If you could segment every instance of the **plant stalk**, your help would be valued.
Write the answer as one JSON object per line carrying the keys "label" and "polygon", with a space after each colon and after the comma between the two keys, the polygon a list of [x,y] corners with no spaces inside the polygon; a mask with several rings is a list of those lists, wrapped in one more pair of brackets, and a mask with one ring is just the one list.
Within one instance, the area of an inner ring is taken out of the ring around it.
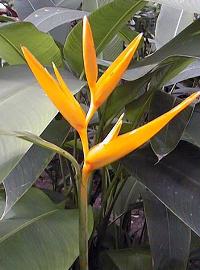
{"label": "plant stalk", "polygon": [[80,258],[79,256],[80,262],[80,270],[88,270],[88,181],[89,175],[85,174],[83,170],[82,178],[79,185],[79,250]]}

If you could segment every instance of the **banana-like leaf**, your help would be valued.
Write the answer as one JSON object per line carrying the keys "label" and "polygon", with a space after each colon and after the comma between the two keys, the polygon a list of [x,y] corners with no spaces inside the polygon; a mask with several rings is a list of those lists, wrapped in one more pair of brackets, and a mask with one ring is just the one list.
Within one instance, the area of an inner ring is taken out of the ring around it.
{"label": "banana-like leaf", "polygon": [[126,118],[130,121],[131,125],[130,130],[132,130],[137,127],[138,127],[140,123],[144,121],[144,118],[146,114],[149,110],[150,105],[153,95],[152,91],[148,91],[146,92],[138,98],[134,100],[126,106]]}
{"label": "banana-like leaf", "polygon": [[134,177],[135,177],[153,193],[160,201],[192,230],[198,235],[200,235],[200,226],[199,228],[200,220],[200,199],[199,195],[200,187],[200,168],[199,164],[200,156],[200,149],[192,144],[185,142],[180,142],[176,149],[158,163],[155,155],[149,146],[143,148],[133,153],[123,160],[123,164]]}
{"label": "banana-like leaf", "polygon": [[135,178],[131,177],[129,177],[126,181],[116,201],[113,209],[116,214],[119,215],[131,209],[131,204],[134,204],[139,197],[140,195],[139,190],[140,186],[140,182],[138,185],[138,181]]}
{"label": "banana-like leaf", "polygon": [[49,65],[53,62],[58,66],[62,66],[62,58],[61,53],[59,49],[51,36],[48,34],[40,32],[35,26],[28,22],[16,22],[14,23],[4,24],[0,25],[0,57],[5,60],[11,65],[24,64],[25,62],[21,49],[22,45],[27,47],[40,61],[44,65]]}
{"label": "banana-like leaf", "polygon": [[174,8],[183,10],[194,13],[200,13],[200,4],[199,0],[154,0],[154,2],[161,4],[165,4],[169,6]]}
{"label": "banana-like leaf", "polygon": [[48,32],[57,27],[63,24],[72,22],[72,21],[81,19],[83,16],[88,14],[89,13],[83,11],[77,10],[73,10],[65,8],[49,7],[48,8],[44,8],[37,10],[29,15],[24,21],[30,22],[36,26],[39,30],[44,32]]}
{"label": "banana-like leaf", "polygon": [[[0,102],[0,115],[1,113],[0,126],[1,129],[21,131],[28,131],[38,135],[42,133],[55,116],[57,114],[57,110],[40,88],[34,77],[26,66],[18,66],[14,67],[0,68],[0,83],[1,87]],[[1,152],[0,159],[0,181],[1,183],[4,179],[18,163],[30,147],[31,144],[22,140],[17,139],[13,137],[0,136],[0,148]],[[63,70],[62,75],[75,95],[81,88],[85,85],[80,81],[73,77],[71,73]]]}
{"label": "banana-like leaf", "polygon": [[[191,24],[178,35],[164,46],[151,55],[140,61],[134,64],[134,66],[128,69],[123,75],[123,79],[130,81],[136,80],[143,76],[154,69],[157,65],[163,61],[165,61],[170,57],[175,57],[175,62],[178,56],[188,56],[196,58],[200,57],[199,45],[200,41],[200,36],[199,32],[200,24],[200,20],[197,20]],[[99,64],[106,66],[109,66],[110,63],[99,60]]]}
{"label": "banana-like leaf", "polygon": [[152,266],[151,257],[149,250],[144,249],[140,248],[141,249],[126,249],[110,250],[103,253],[101,257],[101,262],[102,268],[100,269],[109,270],[145,270],[153,270]]}
{"label": "banana-like leaf", "polygon": [[[140,97],[146,102],[147,95],[152,96],[152,94],[159,90],[169,81],[175,76],[192,62],[192,58],[179,56],[172,56],[162,61],[156,67],[152,72],[153,73],[148,73],[138,79],[131,82],[127,82],[122,85],[118,86],[109,98],[106,108],[105,115],[105,122],[111,119],[115,116],[128,104],[132,102],[135,103],[139,102],[135,99],[139,97],[144,93],[147,86],[149,84],[149,92],[144,98]],[[137,123],[138,120],[140,120],[139,117],[138,112],[135,111],[138,119],[133,119],[131,116],[131,121]],[[138,107],[138,108],[142,114],[141,108]],[[131,110],[130,106],[128,110]],[[132,106],[132,104],[129,105]]]}
{"label": "banana-like leaf", "polygon": [[126,25],[124,26],[123,26],[121,30],[119,32],[119,36],[128,44],[139,34],[138,32],[134,31],[131,29]]}
{"label": "banana-like leaf", "polygon": [[[79,249],[78,245],[79,241],[78,232],[78,210],[66,210],[58,209],[42,191],[33,188],[22,197],[11,211],[8,212],[4,219],[0,221],[0,251],[1,269],[4,270],[18,269],[23,270],[37,270],[41,269],[56,270],[54,269],[64,270],[69,269],[72,264],[79,255]],[[92,212],[89,210],[89,232],[91,233],[93,225]],[[0,206],[5,201],[1,196]]]}
{"label": "banana-like leaf", "polygon": [[18,16],[19,16],[20,20],[23,20],[33,12],[41,8],[48,7],[64,7],[72,9],[76,9],[80,6],[81,2],[81,0],[44,0],[40,1],[36,0],[14,0],[14,7],[17,12]]}
{"label": "banana-like leaf", "polygon": [[102,53],[102,58],[108,61],[114,61],[119,55],[123,50],[124,49],[123,46],[123,42],[121,38],[117,34],[105,48]]}
{"label": "banana-like leaf", "polygon": [[190,249],[191,234],[191,230],[159,201],[153,194],[144,188],[142,190],[142,196],[144,201],[145,213],[147,224],[149,241],[154,264],[154,269],[186,270],[189,257]]}
{"label": "banana-like leaf", "polygon": [[196,60],[185,69],[176,76],[173,79],[168,82],[167,82],[166,86],[175,84],[182,81],[187,80],[187,79],[196,77],[200,76],[200,61],[198,60]]}
{"label": "banana-like leaf", "polygon": [[179,55],[186,56],[199,57],[200,55],[199,49],[200,35],[199,30],[200,24],[200,20],[196,20],[173,39],[164,46],[158,50],[153,54],[141,61],[140,62],[137,66],[143,66],[155,64],[172,55]]}
{"label": "banana-like leaf", "polygon": [[[194,108],[193,106],[189,106],[167,125],[153,138],[151,140],[151,145],[153,150],[157,156],[159,160],[161,159],[175,149],[181,139],[184,132],[189,122],[193,112]],[[150,106],[149,115],[149,120],[154,119],[161,115],[170,110],[181,102],[181,100],[177,98],[163,92],[157,92],[154,96]]]}
{"label": "banana-like leaf", "polygon": [[193,22],[194,18],[194,13],[186,11],[180,10],[164,5],[162,5],[159,16],[157,20],[155,34],[155,40],[156,48],[158,49],[163,46],[172,39],[183,30],[190,24]]}
{"label": "banana-like leaf", "polygon": [[200,104],[197,104],[195,107],[194,112],[188,125],[186,129],[185,130],[183,137],[183,140],[185,140],[199,147],[200,149],[200,135],[199,137],[200,131]]}
{"label": "banana-like leaf", "polygon": [[82,1],[83,0],[53,0],[53,1],[57,7],[63,7],[71,9],[76,9],[80,8]]}
{"label": "banana-like leaf", "polygon": [[94,1],[88,0],[83,0],[82,3],[82,10],[86,11],[91,12],[95,10],[99,7],[98,0],[92,0]]}
{"label": "banana-like leaf", "polygon": [[[18,164],[5,179],[3,182],[5,188],[6,196],[6,203],[4,211],[3,216],[7,214],[8,212],[15,204],[31,187],[35,181],[41,174],[47,166],[55,154],[56,153],[35,145],[33,145]],[[41,136],[45,139],[59,146],[65,141],[69,127],[64,120],[52,120],[52,121],[42,134]]]}
{"label": "banana-like leaf", "polygon": [[[98,55],[102,52],[105,47],[113,38],[126,22],[138,11],[144,7],[146,1],[138,0],[126,0],[128,1],[120,0],[116,0],[106,5],[105,5],[94,12],[89,16],[89,19],[93,33],[94,40],[97,54]],[[71,69],[79,74],[83,72],[82,44],[82,22],[75,26],[68,36],[64,48],[64,54],[65,58]]]}

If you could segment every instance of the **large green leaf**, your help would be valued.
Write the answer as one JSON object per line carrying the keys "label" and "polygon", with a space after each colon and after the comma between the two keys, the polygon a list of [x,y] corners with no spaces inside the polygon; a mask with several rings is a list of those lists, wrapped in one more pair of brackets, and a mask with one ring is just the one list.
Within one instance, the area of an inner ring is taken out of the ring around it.
{"label": "large green leaf", "polygon": [[123,26],[121,30],[120,29],[119,34],[124,41],[129,44],[139,33],[130,29],[126,24],[125,26]]}
{"label": "large green leaf", "polygon": [[148,250],[142,249],[123,249],[119,250],[110,250],[105,252],[102,256],[101,263],[102,267],[99,269],[106,270],[145,270],[153,270],[152,265],[150,253]]}
{"label": "large green leaf", "polygon": [[192,78],[197,77],[200,75],[200,61],[198,60],[196,60],[176,76],[166,84],[166,86],[176,84],[179,82],[181,82],[188,79]]}
{"label": "large green leaf", "polygon": [[[200,20],[197,20],[189,26],[172,40],[164,46],[151,55],[140,61],[135,63],[133,67],[128,69],[123,76],[123,79],[130,81],[135,80],[146,74],[156,67],[158,63],[167,59],[172,56],[187,56],[198,57],[200,56],[199,49],[198,45],[200,41],[199,26],[200,28]],[[108,66],[110,63],[101,61],[100,64],[103,65]],[[183,80],[188,77],[187,73],[180,78]],[[176,62],[177,57],[174,61]]]}
{"label": "large green leaf", "polygon": [[[105,47],[112,39],[127,21],[139,10],[144,7],[146,1],[138,0],[116,0],[106,5],[105,5],[94,12],[89,16],[89,19],[93,33],[94,40],[97,54],[98,55],[102,52]],[[72,70],[80,74],[81,74],[83,70],[82,47],[82,24],[81,22],[77,25],[76,25],[68,36],[64,48],[64,56]]]}
{"label": "large green leaf", "polygon": [[87,15],[87,12],[85,12],[78,10],[72,10],[65,8],[49,7],[48,8],[44,8],[37,10],[29,15],[25,20],[26,22],[30,22],[36,26],[39,30],[45,32],[45,33],[50,31],[55,28],[63,24],[70,23],[75,20],[79,20],[85,15]]}
{"label": "large green leaf", "polygon": [[86,11],[91,12],[95,10],[99,7],[98,2],[98,0],[92,0],[94,1],[88,0],[83,0],[82,3],[82,10]]}
{"label": "large green leaf", "polygon": [[190,142],[195,145],[199,147],[200,147],[200,135],[199,137],[200,131],[200,104],[197,104],[195,107],[194,112],[190,121],[184,133],[183,139]]}
{"label": "large green leaf", "polygon": [[[4,211],[4,215],[8,214],[7,213],[14,205],[29,189],[44,170],[55,154],[55,152],[45,149],[34,144],[24,156],[19,163],[11,172],[5,179],[3,183],[5,188],[6,196],[6,203]],[[63,143],[67,135],[67,131],[69,130],[69,127],[64,120],[52,120],[52,121],[42,134],[42,138],[55,144],[59,146]]]}
{"label": "large green leaf", "polygon": [[[9,67],[0,69],[0,83],[1,87],[0,100],[0,128],[2,129],[20,131],[29,131],[39,136],[57,114],[57,110],[53,105],[40,88],[34,77],[27,67],[23,66],[18,67]],[[5,178],[16,165],[30,147],[31,144],[22,140],[17,139],[13,137],[0,136],[0,148],[1,152],[0,159],[0,183]],[[73,77],[71,73],[65,71],[61,73],[69,86],[73,91],[73,93],[77,93],[82,87],[85,84]]]}
{"label": "large green leaf", "polygon": [[200,199],[199,195],[200,187],[200,168],[199,164],[200,156],[200,151],[198,147],[186,142],[180,142],[176,149],[158,163],[155,155],[151,149],[150,146],[140,149],[124,159],[123,163],[130,173],[142,183],[162,202],[180,219],[195,232],[200,236],[200,217],[199,213],[200,209]]}
{"label": "large green leaf", "polygon": [[117,87],[110,97],[108,99],[106,106],[105,113],[104,118],[105,116],[105,121],[107,121],[111,119],[121,112],[120,111],[128,104],[140,96],[145,90],[145,88],[150,80],[150,76],[144,76],[143,78],[136,80],[132,82],[127,82]]}
{"label": "large green leaf", "polygon": [[76,9],[80,6],[81,2],[81,0],[44,0],[40,1],[36,0],[14,0],[14,7],[17,12],[18,16],[19,16],[20,20],[23,20],[33,12],[39,9],[46,7],[63,7],[71,9]]}
{"label": "large green leaf", "polygon": [[[176,117],[154,137],[151,140],[151,145],[153,150],[158,157],[159,161],[161,159],[175,149],[180,140],[187,125],[191,117],[194,108],[190,106],[187,108]],[[154,96],[151,105],[149,113],[149,120],[154,119],[168,111],[181,102],[181,100],[173,96],[163,92],[157,92]]]}
{"label": "large green leaf", "polygon": [[[44,269],[53,270],[57,269],[61,270],[65,270],[69,268],[77,257],[79,253],[78,224],[78,210],[62,210],[57,208],[49,199],[49,198],[40,191],[36,189],[32,189],[23,197],[19,201],[15,206],[4,218],[0,223],[0,253],[1,269],[4,270],[18,269],[23,270],[37,270]],[[92,214],[90,210],[89,223],[89,231],[91,234],[93,223]],[[1,198],[1,205],[3,202],[3,198]]]}
{"label": "large green leaf", "polygon": [[104,59],[110,61],[114,61],[119,55],[123,50],[123,42],[121,38],[117,35],[109,42],[109,43],[105,48],[102,53],[103,60]]}
{"label": "large green leaf", "polygon": [[41,8],[46,7],[55,6],[55,1],[53,0],[45,0],[41,1],[33,0],[32,1],[28,0],[14,0],[14,7],[17,12],[18,15],[21,20],[25,19],[26,17],[36,10]]}
{"label": "large green leaf", "polygon": [[62,66],[62,60],[61,53],[59,49],[53,39],[50,35],[39,31],[35,26],[30,23],[26,22],[19,22],[15,23],[4,24],[0,25],[0,57],[7,61],[9,64],[13,65],[20,64],[24,64],[25,62],[20,46],[24,45],[40,60],[43,65],[49,65],[53,62],[58,66]]}
{"label": "large green leaf", "polygon": [[[138,79],[131,82],[127,82],[122,85],[118,86],[108,100],[105,115],[105,119],[106,121],[111,118],[115,116],[128,104],[130,104],[129,108],[136,105],[134,104],[143,102],[135,99],[139,97],[146,91],[147,85],[149,93],[140,98],[144,101],[148,100],[149,103],[153,94],[157,91],[161,89],[166,82],[170,80],[192,62],[192,58],[188,57],[176,56],[172,56],[160,62],[152,72],[153,73],[148,73]],[[142,112],[140,107],[138,107],[139,111]],[[131,120],[133,122],[133,116]],[[133,104],[130,103],[133,101]],[[136,111],[135,113],[138,115]]]}
{"label": "large green leaf", "polygon": [[145,211],[145,215],[147,223],[148,233],[150,244],[154,265],[154,269],[165,270],[186,270],[187,265],[190,251],[191,230],[170,211],[150,192],[143,188],[142,195],[144,201]]}
{"label": "large green leaf", "polygon": [[131,123],[130,128],[133,129],[137,127],[142,122],[144,122],[144,118],[146,117],[146,114],[149,110],[150,103],[152,99],[153,93],[152,95],[152,91],[148,91],[146,92],[138,98],[134,100],[126,106],[126,117],[130,122]]}
{"label": "large green leaf", "polygon": [[120,215],[125,212],[129,210],[130,210],[132,204],[133,205],[135,203],[139,196],[140,195],[139,190],[140,185],[136,179],[132,177],[129,177],[126,181],[115,203],[114,208],[114,212],[118,215]]}
{"label": "large green leaf", "polygon": [[199,57],[200,55],[199,47],[200,37],[199,29],[200,27],[200,20],[198,19],[185,29],[178,35],[164,46],[151,55],[147,57],[143,60],[139,62],[131,69],[127,70],[127,71],[124,76],[124,79],[130,80],[134,80],[142,76],[148,72],[159,63],[165,59],[171,56],[178,56],[176,55],[186,56]]}

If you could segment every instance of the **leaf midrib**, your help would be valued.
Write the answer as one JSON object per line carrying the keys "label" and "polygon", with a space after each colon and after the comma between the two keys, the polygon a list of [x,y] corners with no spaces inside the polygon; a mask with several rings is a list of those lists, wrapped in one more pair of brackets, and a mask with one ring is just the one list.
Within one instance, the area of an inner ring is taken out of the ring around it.
{"label": "leaf midrib", "polygon": [[0,33],[0,37],[6,41],[17,53],[24,62],[24,58],[22,54],[18,48],[11,42],[10,43],[9,39],[7,39],[4,35]]}
{"label": "leaf midrib", "polygon": [[96,49],[97,55],[101,52],[101,46],[102,48],[105,42],[108,38],[110,34],[111,33],[113,32],[115,28],[119,26],[123,20],[127,17],[129,13],[131,13],[133,9],[134,9],[138,6],[143,2],[146,2],[143,0],[141,0],[125,12],[123,16],[121,16],[119,20],[118,20],[116,24],[112,25],[114,26],[110,28],[110,30],[105,36],[99,44]]}
{"label": "leaf midrib", "polygon": [[[20,226],[8,233],[2,237],[0,239],[0,243],[4,242],[6,240],[10,237],[11,237],[15,234],[19,232],[30,225],[31,225],[36,222],[47,216],[51,215],[58,211],[59,211],[59,209],[56,209],[52,210],[48,212],[38,216],[24,223]],[[5,223],[6,225],[6,222]]]}

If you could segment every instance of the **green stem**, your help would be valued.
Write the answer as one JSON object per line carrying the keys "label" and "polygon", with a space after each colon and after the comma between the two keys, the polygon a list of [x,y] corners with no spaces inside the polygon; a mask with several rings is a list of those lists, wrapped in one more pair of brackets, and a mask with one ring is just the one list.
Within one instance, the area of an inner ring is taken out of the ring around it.
{"label": "green stem", "polygon": [[82,181],[80,181],[79,190],[79,245],[80,263],[80,270],[88,270],[88,181],[89,175],[83,173],[82,176]]}
{"label": "green stem", "polygon": [[78,207],[78,190],[77,192],[78,183],[76,182],[79,180],[74,177],[74,171],[72,167],[70,162],[69,161],[68,159],[67,161],[67,166],[70,176],[73,187],[74,195],[75,202],[75,206]]}

